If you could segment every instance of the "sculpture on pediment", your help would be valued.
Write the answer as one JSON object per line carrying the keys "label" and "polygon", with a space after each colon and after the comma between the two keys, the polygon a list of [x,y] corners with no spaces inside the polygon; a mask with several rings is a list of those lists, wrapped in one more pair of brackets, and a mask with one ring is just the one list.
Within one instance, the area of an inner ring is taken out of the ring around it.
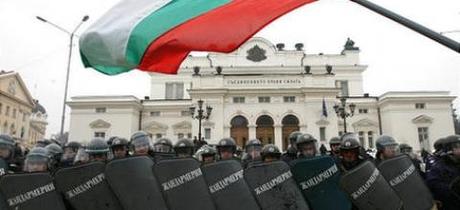
{"label": "sculpture on pediment", "polygon": [[265,54],[266,52],[267,51],[261,48],[257,45],[255,45],[255,46],[247,51],[247,55],[248,54],[246,57],[247,59],[252,61],[255,62],[259,62],[264,60],[268,58],[266,56]]}
{"label": "sculpture on pediment", "polygon": [[355,44],[355,43],[352,39],[348,38],[344,46],[344,50],[359,50],[359,48],[354,46]]}

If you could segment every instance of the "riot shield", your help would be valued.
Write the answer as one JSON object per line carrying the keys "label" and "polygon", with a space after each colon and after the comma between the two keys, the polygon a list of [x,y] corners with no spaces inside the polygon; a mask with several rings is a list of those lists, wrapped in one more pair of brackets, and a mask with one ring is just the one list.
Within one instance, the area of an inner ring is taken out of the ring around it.
{"label": "riot shield", "polygon": [[64,168],[57,171],[55,175],[55,181],[57,190],[62,193],[64,197],[75,210],[122,210],[121,206],[115,195],[111,190],[106,180],[104,171],[105,169],[105,164],[101,162],[94,162],[68,168]]}
{"label": "riot shield", "polygon": [[154,152],[153,151],[152,156],[154,159],[155,163],[156,163],[162,160],[167,159],[171,159],[176,157],[176,154],[174,153],[158,152]]}
{"label": "riot shield", "polygon": [[345,210],[349,210],[351,207],[351,203],[344,192],[340,188],[339,184],[340,180],[340,173],[339,169],[332,158],[328,156],[322,156],[309,159],[298,159],[292,162],[292,166],[291,170],[293,174],[293,178],[297,183],[304,197],[308,202],[312,209],[324,209]]}
{"label": "riot shield", "polygon": [[402,201],[381,174],[379,170],[370,161],[365,161],[352,170],[345,173],[340,180],[340,184],[342,188],[349,196],[354,205],[360,209],[373,210],[399,210],[402,206]]}
{"label": "riot shield", "polygon": [[154,165],[154,171],[160,184],[162,190],[166,201],[170,210],[210,210],[215,209],[212,199],[208,191],[208,188],[201,171],[199,162],[192,158],[180,158],[176,159],[167,159],[159,161],[158,163]]}
{"label": "riot shield", "polygon": [[274,161],[276,162],[256,164],[248,168],[244,172],[244,178],[251,189],[253,194],[256,198],[261,209],[268,210],[299,209],[303,209],[301,210],[309,209],[308,205],[304,199],[293,178],[289,167],[284,161]]}
{"label": "riot shield", "polygon": [[8,164],[4,159],[0,158],[0,177],[1,177],[7,174],[9,170]]}
{"label": "riot shield", "polygon": [[419,173],[409,157],[406,155],[402,155],[388,160],[383,161],[378,167],[379,170],[383,176],[398,195],[402,199],[403,203],[404,210],[428,210],[432,208],[433,204],[433,199],[430,191],[426,185],[425,186],[424,180],[420,177]]}
{"label": "riot shield", "polygon": [[210,192],[217,209],[222,210],[231,210],[235,209],[235,204],[238,204],[238,209],[253,210],[260,209],[257,203],[245,181],[243,175],[243,169],[240,163],[234,160],[226,160],[206,165],[202,167],[203,174],[208,186]]}
{"label": "riot shield", "polygon": [[460,199],[460,177],[456,177],[458,178],[454,179],[450,185],[450,189],[452,192],[457,198],[458,199]]}
{"label": "riot shield", "polygon": [[153,209],[157,210],[168,209],[164,200],[158,184],[156,178],[152,172],[154,163],[153,160],[146,156],[138,156],[129,158],[114,160],[108,163],[106,167],[105,173],[107,181],[123,207],[126,210],[132,209],[153,210]]}
{"label": "riot shield", "polygon": [[1,193],[5,198],[8,209],[13,210],[19,209],[24,210],[34,210],[38,209],[57,210],[65,210],[65,207],[61,197],[56,191],[55,186],[53,183],[53,178],[47,173],[31,173],[27,174],[13,174],[4,176],[0,181],[0,189]]}

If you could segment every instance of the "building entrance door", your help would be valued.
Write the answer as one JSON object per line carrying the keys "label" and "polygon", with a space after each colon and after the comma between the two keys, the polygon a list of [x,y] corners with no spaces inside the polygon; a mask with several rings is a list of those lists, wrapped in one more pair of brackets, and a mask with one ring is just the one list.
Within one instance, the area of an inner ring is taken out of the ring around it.
{"label": "building entrance door", "polygon": [[256,137],[261,141],[263,145],[270,144],[274,144],[275,140],[274,139],[274,126],[273,128],[274,123],[273,119],[269,116],[267,115],[263,115],[258,118],[256,122],[257,125],[256,130]]}
{"label": "building entrance door", "polygon": [[231,127],[230,136],[237,142],[235,143],[243,149],[249,136],[248,126],[248,122],[246,118],[240,115],[235,117],[231,120]]}

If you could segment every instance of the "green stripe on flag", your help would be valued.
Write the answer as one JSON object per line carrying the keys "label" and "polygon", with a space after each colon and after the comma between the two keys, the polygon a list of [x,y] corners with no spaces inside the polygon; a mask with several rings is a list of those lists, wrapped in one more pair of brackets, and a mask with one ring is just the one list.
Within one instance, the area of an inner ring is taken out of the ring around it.
{"label": "green stripe on flag", "polygon": [[138,65],[141,61],[145,51],[152,42],[160,36],[175,27],[189,20],[232,1],[230,0],[174,0],[159,10],[151,14],[136,25],[130,36],[126,50],[126,59],[128,63]]}

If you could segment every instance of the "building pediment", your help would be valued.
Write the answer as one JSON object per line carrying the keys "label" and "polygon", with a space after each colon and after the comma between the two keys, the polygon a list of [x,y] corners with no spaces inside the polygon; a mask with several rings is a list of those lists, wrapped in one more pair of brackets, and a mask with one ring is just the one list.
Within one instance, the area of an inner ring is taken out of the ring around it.
{"label": "building pediment", "polygon": [[181,122],[180,122],[176,124],[175,124],[171,127],[174,127],[172,128],[176,130],[181,129],[190,129],[192,128],[192,124],[188,121],[183,121]]}
{"label": "building pediment", "polygon": [[420,115],[415,118],[411,121],[415,124],[431,124],[433,122],[433,118],[426,115]]}
{"label": "building pediment", "polygon": [[165,124],[155,121],[152,121],[147,123],[143,126],[143,130],[164,130],[168,129],[168,126]]}
{"label": "building pediment", "polygon": [[377,123],[369,119],[362,119],[358,121],[353,123],[352,126],[355,127],[377,127],[378,125]]}
{"label": "building pediment", "polygon": [[17,72],[7,72],[5,73],[0,73],[0,92],[9,96],[28,105],[28,106],[33,107],[34,105],[34,101],[29,92],[25,84],[20,76]]}
{"label": "building pediment", "polygon": [[319,126],[325,126],[329,125],[330,122],[325,119],[321,119],[317,121],[316,120],[316,124]]}
{"label": "building pediment", "polygon": [[89,126],[94,129],[95,128],[110,128],[111,124],[101,119],[97,119],[99,120],[96,120],[90,123]]}

